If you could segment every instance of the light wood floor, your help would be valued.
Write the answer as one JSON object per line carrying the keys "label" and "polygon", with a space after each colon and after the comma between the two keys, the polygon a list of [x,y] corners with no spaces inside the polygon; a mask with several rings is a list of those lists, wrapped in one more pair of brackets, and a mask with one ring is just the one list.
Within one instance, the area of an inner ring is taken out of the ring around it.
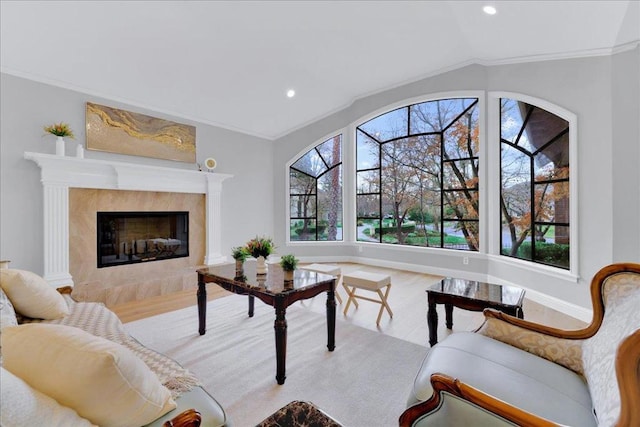
{"label": "light wood floor", "polygon": [[[375,322],[379,308],[378,304],[360,300],[358,310],[352,304],[347,314],[343,314],[346,297],[346,291],[340,286],[337,291],[343,299],[343,304],[337,307],[338,319],[369,329],[423,345],[428,345],[428,329],[426,320],[427,308],[427,296],[425,291],[427,287],[442,277],[438,276],[350,263],[339,263],[343,273],[359,270],[390,274],[392,285],[388,301],[394,315],[392,319],[384,311],[379,328]],[[193,289],[110,307],[124,323],[191,306],[196,304],[196,291]],[[584,322],[525,298],[523,307],[525,319],[564,329],[576,329],[586,326]],[[469,331],[475,329],[481,325],[483,318],[481,313],[454,308],[452,331],[448,330],[444,325],[444,306],[438,305],[439,322],[438,327],[438,336],[440,341],[453,331]],[[214,284],[207,284],[208,300],[225,297],[236,298],[247,298],[243,296],[234,295]],[[315,312],[325,313],[325,297],[321,295],[298,303]]]}

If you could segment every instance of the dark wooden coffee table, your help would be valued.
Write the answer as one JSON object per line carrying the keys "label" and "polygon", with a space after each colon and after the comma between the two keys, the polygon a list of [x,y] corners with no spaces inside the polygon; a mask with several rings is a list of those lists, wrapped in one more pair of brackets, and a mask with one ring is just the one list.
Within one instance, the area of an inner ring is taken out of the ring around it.
{"label": "dark wooden coffee table", "polygon": [[199,333],[203,336],[206,332],[206,310],[207,306],[206,283],[214,283],[227,290],[240,295],[248,295],[248,317],[254,317],[254,299],[258,298],[263,302],[274,307],[276,316],[274,325],[275,333],[276,359],[276,379],[279,385],[285,383],[287,330],[286,311],[287,307],[297,301],[311,298],[323,292],[327,293],[326,309],[327,329],[327,349],[332,352],[335,348],[335,326],[336,314],[335,291],[335,276],[300,269],[295,271],[293,281],[285,283],[283,271],[279,265],[269,265],[267,275],[256,275],[255,262],[246,262],[243,272],[236,271],[235,263],[212,266],[197,270],[198,276],[198,285],[197,298],[199,318]]}
{"label": "dark wooden coffee table", "polygon": [[438,317],[435,304],[445,304],[446,327],[451,330],[453,325],[452,316],[454,306],[460,308],[473,311],[481,311],[487,308],[492,308],[520,318],[524,318],[522,306],[525,293],[523,289],[511,286],[505,286],[470,280],[453,278],[445,278],[427,289],[428,299],[428,312],[427,316],[429,332],[429,342],[432,347],[437,343],[437,329]]}

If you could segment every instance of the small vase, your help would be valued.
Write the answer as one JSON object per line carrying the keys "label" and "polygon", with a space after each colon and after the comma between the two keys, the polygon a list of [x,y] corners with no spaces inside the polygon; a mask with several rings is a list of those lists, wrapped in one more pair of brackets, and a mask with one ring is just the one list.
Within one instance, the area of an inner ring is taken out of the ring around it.
{"label": "small vase", "polygon": [[294,276],[294,271],[292,270],[284,270],[284,279],[285,285],[294,283],[293,282]]}
{"label": "small vase", "polygon": [[60,156],[64,156],[65,154],[65,142],[63,138],[64,137],[58,136],[56,140],[56,155]]}
{"label": "small vase", "polygon": [[244,271],[244,262],[241,260],[235,260],[235,263],[236,275],[242,275]]}
{"label": "small vase", "polygon": [[76,157],[81,159],[84,158],[84,148],[81,143],[76,146]]}
{"label": "small vase", "polygon": [[267,270],[266,259],[264,256],[260,256],[258,257],[257,258],[257,262],[256,273],[259,274],[267,274]]}

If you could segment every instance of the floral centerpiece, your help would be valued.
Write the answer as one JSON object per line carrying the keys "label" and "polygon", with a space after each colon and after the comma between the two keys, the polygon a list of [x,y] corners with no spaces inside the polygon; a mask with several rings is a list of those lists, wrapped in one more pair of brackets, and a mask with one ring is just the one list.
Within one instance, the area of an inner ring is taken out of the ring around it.
{"label": "floral centerpiece", "polygon": [[267,237],[257,237],[248,241],[245,247],[246,250],[252,257],[257,258],[261,256],[265,258],[272,254],[275,248],[274,244],[272,239]]}
{"label": "floral centerpiece", "polygon": [[245,250],[253,257],[257,259],[257,266],[256,270],[257,274],[267,274],[266,258],[273,253],[275,247],[272,239],[267,237],[259,237],[257,236],[245,244]]}

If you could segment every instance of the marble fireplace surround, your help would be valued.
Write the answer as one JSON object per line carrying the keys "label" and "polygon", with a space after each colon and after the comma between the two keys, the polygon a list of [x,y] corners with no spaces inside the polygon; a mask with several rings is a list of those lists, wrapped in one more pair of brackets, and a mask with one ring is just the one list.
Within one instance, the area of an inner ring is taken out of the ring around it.
{"label": "marble fireplace surround", "polygon": [[215,264],[226,260],[221,251],[221,198],[222,182],[232,175],[120,162],[68,157],[41,153],[25,152],[24,158],[35,162],[41,169],[44,203],[43,210],[44,236],[44,279],[55,288],[75,284],[69,268],[70,263],[69,236],[69,188],[178,193],[204,194],[205,198],[205,222],[204,257],[202,264]]}

